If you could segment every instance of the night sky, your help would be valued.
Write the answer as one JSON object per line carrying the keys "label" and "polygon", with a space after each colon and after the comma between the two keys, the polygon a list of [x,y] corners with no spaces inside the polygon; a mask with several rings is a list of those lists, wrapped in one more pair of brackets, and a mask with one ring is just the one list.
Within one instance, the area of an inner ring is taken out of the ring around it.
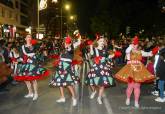
{"label": "night sky", "polygon": [[165,13],[161,13],[160,8],[158,2],[158,0],[72,0],[74,3],[77,15],[78,15],[78,25],[80,29],[81,33],[85,34],[86,33],[91,33],[91,26],[90,28],[91,22],[91,18],[95,16],[96,17],[100,15],[103,16],[104,18],[104,15],[101,15],[104,12],[114,20],[114,24],[115,22],[119,25],[118,27],[120,32],[125,31],[125,27],[127,26],[131,26],[133,28],[140,28],[140,27],[144,28],[148,30],[153,29],[153,25],[156,29],[156,27],[160,28],[161,27],[163,28],[165,24],[164,20],[165,18]]}

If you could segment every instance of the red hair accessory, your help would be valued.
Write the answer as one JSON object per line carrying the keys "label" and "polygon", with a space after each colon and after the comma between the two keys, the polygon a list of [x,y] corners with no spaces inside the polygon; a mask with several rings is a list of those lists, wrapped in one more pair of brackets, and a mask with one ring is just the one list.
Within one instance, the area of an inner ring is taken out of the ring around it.
{"label": "red hair accessory", "polygon": [[88,45],[92,45],[93,43],[93,41],[92,40],[88,40],[87,43]]}
{"label": "red hair accessory", "polygon": [[69,36],[68,35],[65,39],[65,43],[68,44],[72,43],[71,42],[71,37]]}
{"label": "red hair accessory", "polygon": [[32,38],[31,43],[33,45],[35,45],[39,42],[37,40],[33,39]]}
{"label": "red hair accessory", "polygon": [[136,45],[140,42],[139,41],[138,36],[135,36],[133,39],[133,44]]}

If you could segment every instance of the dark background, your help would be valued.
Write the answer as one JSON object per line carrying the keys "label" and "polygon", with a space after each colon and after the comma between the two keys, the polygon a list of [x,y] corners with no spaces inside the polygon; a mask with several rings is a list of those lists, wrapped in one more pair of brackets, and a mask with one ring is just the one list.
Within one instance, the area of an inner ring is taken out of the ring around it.
{"label": "dark background", "polygon": [[155,35],[159,35],[164,34],[165,30],[165,14],[162,10],[162,7],[164,3],[164,0],[72,0],[75,6],[75,9],[77,13],[78,17],[78,26],[82,34],[89,34],[98,32],[102,34],[107,34],[111,36],[117,36],[120,32],[125,33],[126,31],[126,27],[128,26],[130,27],[129,32],[130,35],[134,35],[138,33],[140,32],[138,31],[144,30],[143,34],[146,35],[150,36]]}

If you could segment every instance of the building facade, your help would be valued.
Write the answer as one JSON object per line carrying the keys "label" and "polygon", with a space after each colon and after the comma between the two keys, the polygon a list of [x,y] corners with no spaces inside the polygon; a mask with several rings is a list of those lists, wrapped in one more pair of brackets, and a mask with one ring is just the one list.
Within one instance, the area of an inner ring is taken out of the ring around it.
{"label": "building facade", "polygon": [[31,17],[29,11],[31,11],[30,8],[30,4],[31,0],[0,0],[0,33],[1,37],[10,37],[14,38],[25,33],[25,29],[31,25]]}

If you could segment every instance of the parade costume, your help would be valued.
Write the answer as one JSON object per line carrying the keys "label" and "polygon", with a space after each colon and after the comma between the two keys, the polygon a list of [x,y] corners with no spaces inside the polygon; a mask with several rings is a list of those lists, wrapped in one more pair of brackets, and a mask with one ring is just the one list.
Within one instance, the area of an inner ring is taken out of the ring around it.
{"label": "parade costume", "polygon": [[91,96],[90,94],[90,99],[93,99],[95,96],[97,92],[97,89],[95,88],[98,88],[98,94],[97,101],[99,105],[103,104],[102,99],[105,88],[113,85],[114,80],[112,76],[111,67],[111,60],[112,58],[108,51],[105,47],[105,41],[104,36],[98,36],[97,34],[96,39],[98,47],[93,48],[93,43],[91,41],[89,42],[90,48],[90,53],[92,57],[93,55],[93,64],[90,68],[90,70],[87,75],[85,82],[88,86],[89,85],[92,91]]}
{"label": "parade costume", "polygon": [[[81,47],[82,49],[82,43],[80,44],[74,48],[74,55],[73,59],[72,64],[74,67],[75,71],[75,75],[80,77],[80,71],[82,63],[83,63],[82,54]],[[80,31],[76,31],[73,33],[75,37],[75,42],[78,41],[78,43],[81,38],[81,36],[79,32]]]}
{"label": "parade costume", "polygon": [[72,67],[73,51],[73,46],[72,48],[66,49],[64,53],[61,54],[60,59],[58,64],[57,62],[58,66],[55,68],[55,72],[52,78],[52,82],[51,80],[50,85],[57,86],[64,86],[73,85],[77,84],[79,79],[77,75],[77,77],[75,77],[74,68]]}
{"label": "parade costume", "polygon": [[28,94],[23,97],[28,98],[32,98],[33,102],[34,101],[38,99],[38,87],[37,80],[42,79],[47,76],[49,75],[49,71],[48,71],[39,64],[40,63],[38,58],[37,57],[37,52],[39,49],[40,45],[37,45],[38,41],[34,39],[32,39],[31,35],[27,35],[25,39],[26,40],[26,44],[21,46],[20,55],[22,60],[21,61],[21,66],[17,71],[17,75],[13,78],[17,81],[24,81],[26,85],[28,90]]}
{"label": "parade costume", "polygon": [[21,68],[21,62],[22,60],[19,53],[17,53],[13,50],[11,50],[9,55],[11,60],[11,65],[10,65],[12,70],[13,70],[12,74],[15,76],[17,74],[17,70],[18,70],[20,66]]}
{"label": "parade costume", "polygon": [[140,51],[136,52],[131,52],[130,57],[131,55],[131,60],[127,62],[129,63],[123,67],[115,76],[115,78],[116,78],[121,81],[128,83],[132,81],[139,83],[150,82],[148,81],[153,81],[154,77],[154,75],[149,72],[146,68],[141,62],[142,55]]}
{"label": "parade costume", "polygon": [[119,80],[119,81],[126,82],[128,86],[126,90],[127,99],[126,100],[126,105],[130,105],[130,101],[131,95],[134,89],[134,94],[135,104],[134,104],[136,108],[139,108],[139,104],[140,90],[141,83],[148,82],[149,82],[153,81],[155,77],[149,72],[141,62],[142,56],[148,57],[146,56],[152,56],[152,53],[150,52],[145,52],[141,50],[137,50],[138,42],[138,38],[136,35],[133,40],[133,44],[130,45],[126,50],[127,63],[120,71],[115,74],[115,78]]}
{"label": "parade costume", "polygon": [[[78,83],[79,79],[80,78],[76,75],[75,74],[75,70],[73,66],[74,49],[76,47],[77,47],[79,44],[80,46],[80,40],[77,45],[76,43],[74,44],[70,47],[65,49],[63,53],[62,52],[59,58],[59,60],[56,60],[56,65],[55,72],[52,77],[52,79],[50,83],[50,85],[55,86],[60,86],[58,87],[65,86],[74,85]],[[66,40],[66,42],[71,43],[71,40],[70,42],[69,37],[67,41],[67,37]]]}
{"label": "parade costume", "polygon": [[101,86],[107,87],[113,85],[113,79],[111,71],[111,67],[110,58],[109,59],[107,54],[109,53],[105,50],[107,49],[98,50],[100,49],[94,48],[94,63],[91,68],[88,74],[87,75],[86,81],[84,82],[88,85]]}
{"label": "parade costume", "polygon": [[51,58],[55,58],[56,60],[56,56],[60,54],[60,45],[58,43],[52,42],[52,46],[50,50],[51,50],[50,53],[49,57]]}
{"label": "parade costume", "polygon": [[57,103],[64,103],[65,101],[64,91],[64,87],[67,87],[69,90],[72,96],[72,106],[76,106],[77,104],[77,100],[76,98],[74,85],[78,83],[79,82],[79,78],[76,74],[75,76],[75,70],[73,62],[74,51],[74,47],[75,48],[80,45],[81,41],[81,39],[78,39],[78,42],[76,42],[72,44],[71,38],[69,36],[65,38],[65,49],[61,54],[59,58],[59,60],[56,60],[54,66],[55,64],[55,72],[52,77],[52,79],[49,84],[49,85],[54,86],[56,86],[60,88],[60,92],[61,96],[60,99],[56,100]]}
{"label": "parade costume", "polygon": [[15,80],[20,81],[31,81],[35,80],[42,79],[47,76],[49,75],[49,71],[48,71],[44,68],[40,67],[42,66],[38,64],[35,52],[35,50],[34,46],[29,47],[25,45],[23,45],[21,49],[22,59],[22,64],[20,68],[18,69],[17,74],[14,78]]}

